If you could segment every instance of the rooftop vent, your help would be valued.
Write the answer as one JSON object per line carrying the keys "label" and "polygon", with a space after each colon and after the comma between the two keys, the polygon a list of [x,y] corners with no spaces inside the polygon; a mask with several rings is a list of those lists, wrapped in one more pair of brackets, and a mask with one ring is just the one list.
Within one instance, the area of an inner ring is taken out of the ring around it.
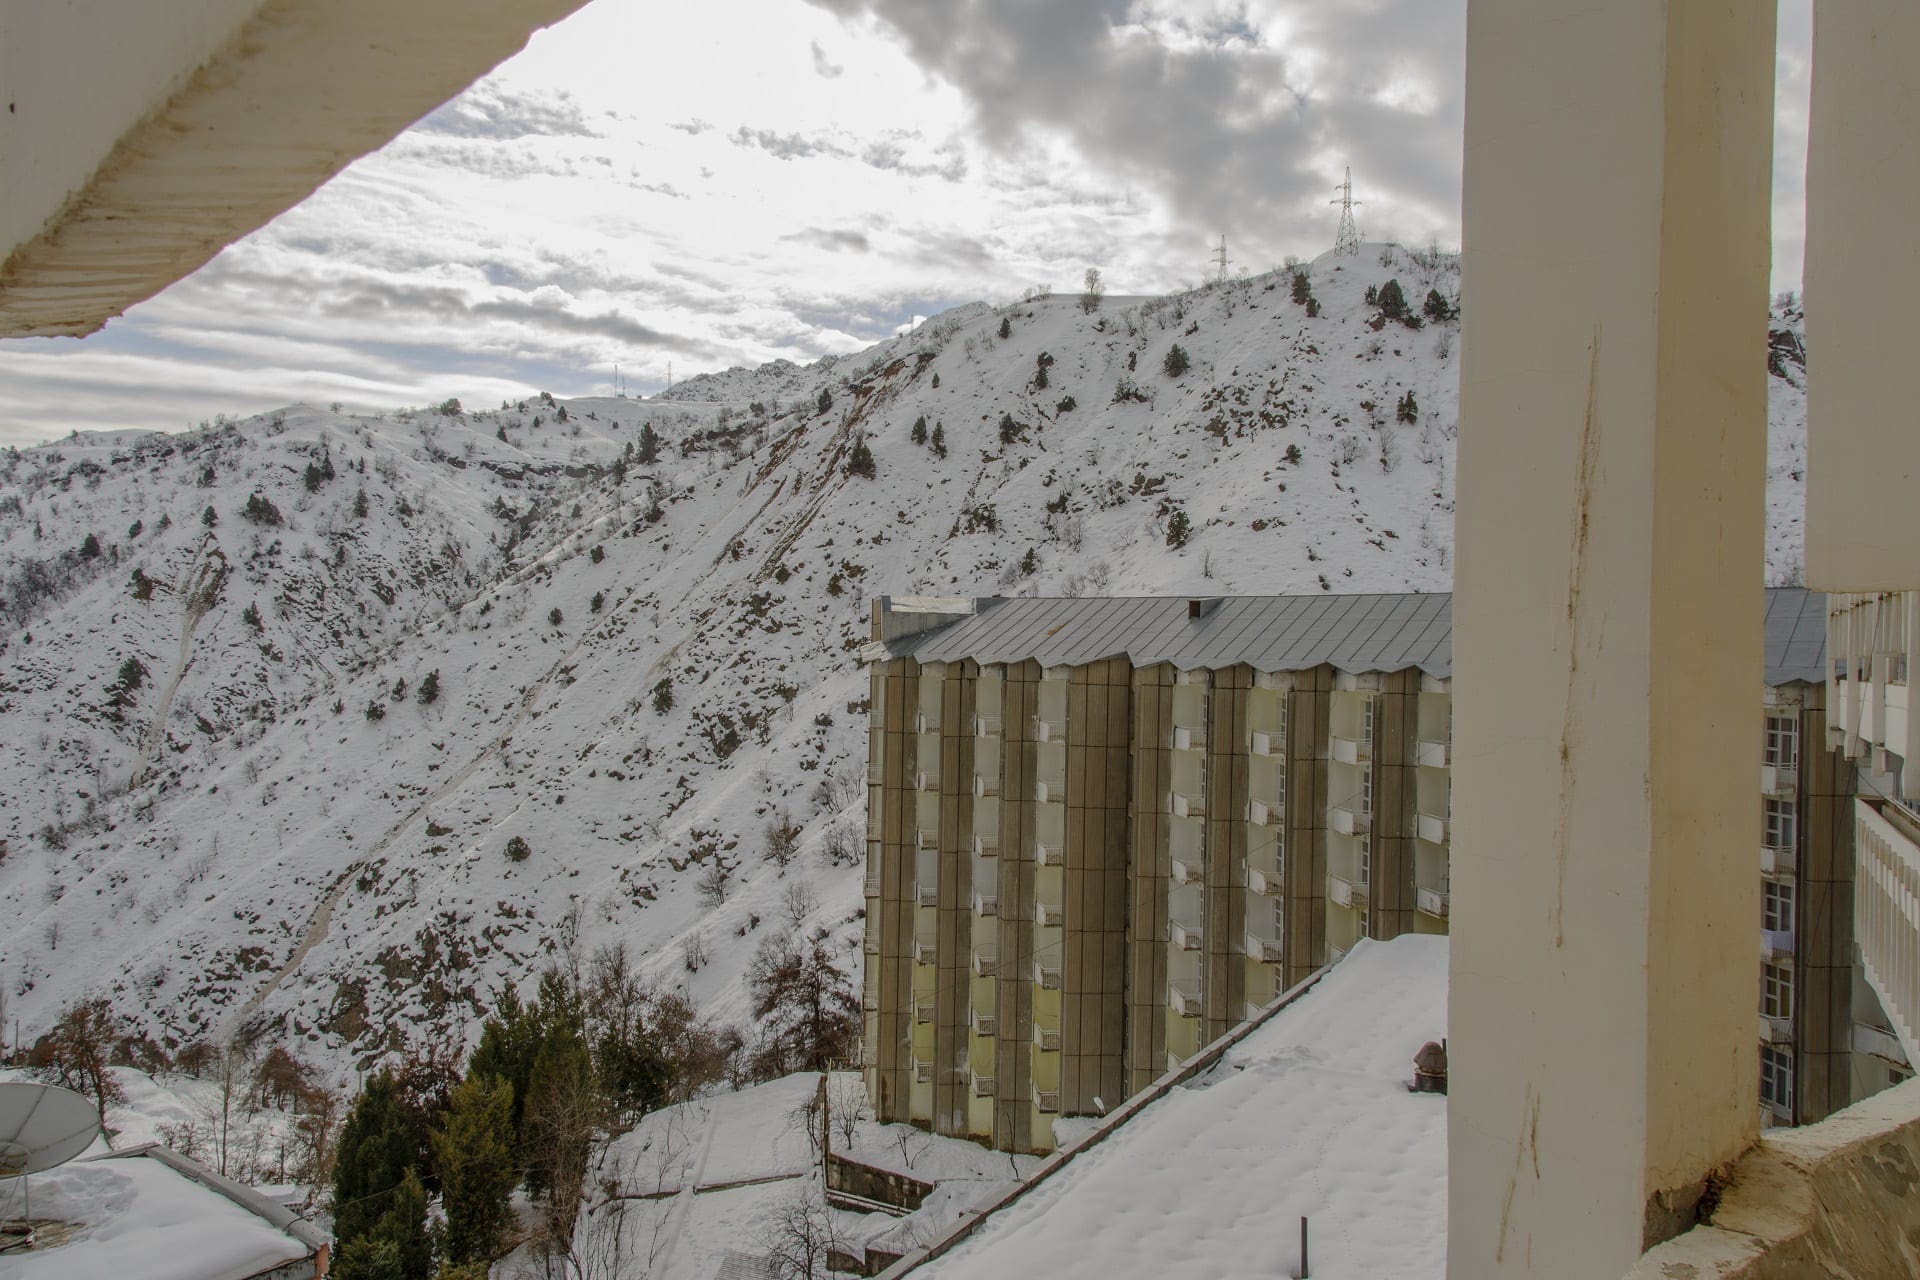
{"label": "rooftop vent", "polygon": [[1197,620],[1207,617],[1221,602],[1221,597],[1211,598],[1192,598],[1187,601],[1187,615],[1190,620]]}

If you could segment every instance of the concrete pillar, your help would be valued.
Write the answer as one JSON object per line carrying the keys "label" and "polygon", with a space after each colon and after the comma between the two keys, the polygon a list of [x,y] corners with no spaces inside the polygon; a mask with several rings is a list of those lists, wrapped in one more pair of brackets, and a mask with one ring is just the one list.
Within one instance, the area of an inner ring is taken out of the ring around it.
{"label": "concrete pillar", "polygon": [[1701,4],[1664,0],[1469,0],[1464,187],[1464,325],[1453,621],[1456,755],[1450,1010],[1449,1274],[1455,1279],[1614,1277],[1688,1220],[1707,1173],[1739,1155],[1758,1128],[1753,933],[1758,914],[1756,775],[1766,403],[1764,364],[1775,15],[1772,0]]}
{"label": "concrete pillar", "polygon": [[1001,1150],[1025,1152],[1033,1149],[1031,1072],[1035,882],[1035,794],[1037,750],[1034,721],[1038,710],[1039,664],[1030,661],[1006,664],[1002,690],[1001,714],[1004,734],[1001,750],[997,1014],[995,1070],[994,1145]]}
{"label": "concrete pillar", "polygon": [[1853,1018],[1854,912],[1853,801],[1855,771],[1839,750],[1827,748],[1823,708],[1825,685],[1802,685],[1798,787],[1797,855],[1795,1121],[1803,1125],[1817,1122],[1852,1103],[1851,1078]]}
{"label": "concrete pillar", "polygon": [[1387,940],[1414,931],[1416,900],[1417,779],[1414,765],[1418,727],[1420,671],[1412,668],[1380,675],[1380,689],[1374,698],[1372,854],[1369,897],[1371,937]]}
{"label": "concrete pillar", "polygon": [[886,1123],[911,1120],[911,1059],[913,954],[915,905],[916,793],[912,785],[916,750],[914,720],[918,695],[918,663],[909,657],[874,665],[872,714],[879,729],[881,777],[869,796],[879,799],[879,895],[869,899],[870,927],[879,942],[876,1040],[871,1053],[875,1066],[870,1094],[877,1118]]}
{"label": "concrete pillar", "polygon": [[1920,43],[1920,7],[1908,0],[1817,0],[1815,18],[1806,186],[1805,298],[1811,342],[1808,367],[1807,582],[1827,592],[1920,588],[1920,507],[1911,500],[1920,476],[1920,435],[1900,408],[1912,399],[1911,359],[1901,326],[1884,324],[1883,302],[1920,292],[1920,244],[1912,233],[1911,211],[1920,197],[1920,92],[1916,92],[1912,59]]}
{"label": "concrete pillar", "polygon": [[1068,774],[1064,856],[1066,952],[1062,960],[1060,1114],[1097,1115],[1096,1097],[1109,1110],[1125,1097],[1125,997],[1131,732],[1131,665],[1116,657],[1072,669],[1068,694]]}
{"label": "concrete pillar", "polygon": [[1327,961],[1327,814],[1332,668],[1323,667],[1294,673],[1287,720],[1287,807],[1283,878],[1287,917],[1283,989],[1298,984]]}
{"label": "concrete pillar", "polygon": [[1171,784],[1172,668],[1164,664],[1133,671],[1132,724],[1132,774],[1130,792],[1131,849],[1128,864],[1128,922],[1126,996],[1127,1019],[1126,1086],[1129,1095],[1145,1087],[1166,1070],[1166,1014],[1168,971],[1168,895],[1170,874],[1166,798]]}
{"label": "concrete pillar", "polygon": [[1247,840],[1246,815],[1249,769],[1247,750],[1247,699],[1252,683],[1252,669],[1237,665],[1214,672],[1209,693],[1206,738],[1205,902],[1203,924],[1205,952],[1205,1023],[1201,1041],[1210,1042],[1244,1020],[1246,999],[1244,874]]}
{"label": "concrete pillar", "polygon": [[947,1136],[966,1137],[968,1126],[972,911],[973,776],[976,738],[973,731],[977,667],[969,661],[949,663],[941,681],[939,788],[940,807],[937,966],[935,1006],[935,1066],[933,1131]]}

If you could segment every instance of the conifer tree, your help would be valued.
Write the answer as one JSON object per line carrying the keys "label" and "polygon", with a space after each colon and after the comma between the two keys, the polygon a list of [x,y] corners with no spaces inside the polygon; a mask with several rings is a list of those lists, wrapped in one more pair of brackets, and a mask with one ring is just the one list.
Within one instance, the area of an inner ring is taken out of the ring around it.
{"label": "conifer tree", "polygon": [[659,442],[658,438],[650,423],[643,423],[640,434],[637,461],[642,465],[651,465],[657,462]]}
{"label": "conifer tree", "polygon": [[1164,372],[1169,377],[1178,377],[1184,374],[1190,366],[1189,356],[1177,342],[1169,349],[1163,365]]}
{"label": "conifer tree", "polygon": [[1003,317],[997,332],[1000,338],[1005,339],[1010,336],[1010,319],[1007,317]]}
{"label": "conifer tree", "polygon": [[936,457],[943,458],[947,456],[947,448],[945,439],[943,423],[936,423],[930,438],[930,443],[932,450]]}
{"label": "conifer tree", "polygon": [[[334,1235],[344,1245],[361,1237],[378,1236],[392,1241],[398,1254],[402,1280],[416,1280],[427,1275],[427,1264],[412,1245],[415,1230],[424,1246],[424,1193],[413,1170],[416,1149],[393,1077],[384,1071],[372,1077],[356,1101],[341,1132],[337,1148],[333,1187]],[[410,1181],[419,1198],[417,1212],[404,1185]],[[418,1270],[410,1269],[413,1261],[420,1261]]]}
{"label": "conifer tree", "polygon": [[444,1127],[432,1135],[433,1158],[440,1184],[445,1224],[442,1236],[442,1259],[453,1264],[492,1260],[511,1221],[510,1196],[519,1174],[513,1157],[512,1088],[502,1078],[470,1074],[454,1091]]}
{"label": "conifer tree", "polygon": [[925,445],[928,437],[926,418],[922,415],[917,417],[912,427],[911,434],[912,442],[916,445]]}
{"label": "conifer tree", "polygon": [[828,388],[823,387],[820,391],[816,400],[816,409],[818,413],[825,414],[832,408],[833,400]]}
{"label": "conifer tree", "polygon": [[438,669],[433,669],[423,680],[418,688],[416,695],[418,701],[423,705],[430,705],[437,701],[440,691],[440,679]]}
{"label": "conifer tree", "polygon": [[872,453],[863,436],[856,438],[848,459],[847,474],[871,479],[876,476],[876,468]]}

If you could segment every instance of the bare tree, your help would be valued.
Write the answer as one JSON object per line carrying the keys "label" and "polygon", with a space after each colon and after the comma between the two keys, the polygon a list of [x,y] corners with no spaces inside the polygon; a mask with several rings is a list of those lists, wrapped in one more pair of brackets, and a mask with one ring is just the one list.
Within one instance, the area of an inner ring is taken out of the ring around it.
{"label": "bare tree", "polygon": [[761,1239],[761,1246],[766,1253],[770,1275],[776,1280],[821,1280],[828,1275],[828,1253],[845,1245],[818,1185],[810,1178],[775,1203]]}
{"label": "bare tree", "polygon": [[1079,300],[1083,312],[1089,314],[1099,309],[1103,298],[1104,288],[1100,272],[1097,268],[1089,267],[1084,275],[1084,288]]}
{"label": "bare tree", "polygon": [[796,930],[801,928],[818,907],[818,897],[810,882],[803,880],[795,880],[788,885],[783,894],[782,905],[783,915],[789,927]]}
{"label": "bare tree", "polygon": [[106,999],[95,997],[75,1004],[62,1013],[45,1042],[46,1062],[40,1073],[48,1080],[89,1096],[95,1103],[100,1126],[110,1142],[113,1131],[107,1126],[109,1107],[127,1104],[127,1095],[112,1069],[110,1057],[121,1030]]}
{"label": "bare tree", "polygon": [[867,1104],[864,1082],[857,1073],[834,1073],[829,1076],[828,1091],[828,1107],[830,1127],[842,1150],[852,1148],[857,1138],[860,1117]]}

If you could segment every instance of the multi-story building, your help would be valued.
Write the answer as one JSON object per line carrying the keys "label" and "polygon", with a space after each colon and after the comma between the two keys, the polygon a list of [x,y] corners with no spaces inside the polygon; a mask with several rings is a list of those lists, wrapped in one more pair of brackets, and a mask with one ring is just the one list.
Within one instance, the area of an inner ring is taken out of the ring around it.
{"label": "multi-story building", "polygon": [[[1015,1150],[1050,1150],[1055,1117],[1096,1114],[1115,1105],[1362,939],[1447,931],[1450,901],[1451,599],[1443,594],[1214,598],[880,599],[875,606],[871,667],[864,1067],[877,1114]],[[1765,820],[1759,983],[1764,1107],[1771,1122],[1806,1123],[1852,1100],[1851,768],[1824,744],[1824,600],[1801,590],[1768,593],[1762,804]]]}

